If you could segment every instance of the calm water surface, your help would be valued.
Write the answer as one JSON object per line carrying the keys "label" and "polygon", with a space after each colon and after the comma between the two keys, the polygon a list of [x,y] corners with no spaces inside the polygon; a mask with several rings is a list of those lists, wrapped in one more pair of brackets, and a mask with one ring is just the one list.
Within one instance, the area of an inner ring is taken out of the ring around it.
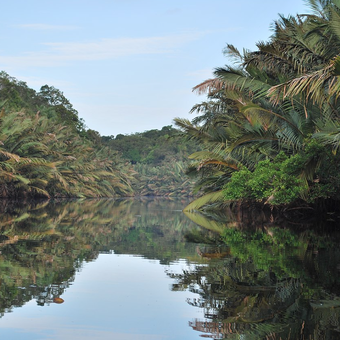
{"label": "calm water surface", "polygon": [[128,340],[177,339],[181,340],[206,338],[221,339],[340,339],[340,257],[338,224],[334,215],[329,218],[331,225],[322,229],[297,223],[293,225],[269,223],[261,217],[228,216],[224,217],[185,214],[181,211],[188,202],[181,200],[93,200],[26,204],[22,206],[9,202],[2,202],[0,222],[0,339],[111,339]]}

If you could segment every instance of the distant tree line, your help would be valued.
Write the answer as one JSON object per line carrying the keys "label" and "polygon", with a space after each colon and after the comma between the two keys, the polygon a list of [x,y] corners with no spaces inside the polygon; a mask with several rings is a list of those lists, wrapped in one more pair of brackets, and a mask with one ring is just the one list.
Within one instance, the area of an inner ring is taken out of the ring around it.
{"label": "distant tree line", "polygon": [[179,130],[169,126],[165,126],[160,130],[155,129],[143,132],[128,135],[118,134],[115,138],[112,136],[106,136],[102,137],[102,143],[119,152],[123,158],[129,161],[136,172],[136,181],[133,187],[136,195],[149,196],[191,196],[194,194],[193,189],[193,180],[186,175],[186,170],[190,163],[188,159],[189,154],[197,150],[198,146],[192,141],[188,140]]}

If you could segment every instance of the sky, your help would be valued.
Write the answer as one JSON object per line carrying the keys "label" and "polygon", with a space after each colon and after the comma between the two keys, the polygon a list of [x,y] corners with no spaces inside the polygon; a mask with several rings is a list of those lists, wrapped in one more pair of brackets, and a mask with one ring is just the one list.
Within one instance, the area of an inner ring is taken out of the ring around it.
{"label": "sky", "polygon": [[233,63],[222,54],[226,44],[232,44],[239,49],[255,50],[257,42],[269,39],[273,22],[282,14],[286,16],[310,12],[303,0],[209,0],[60,0],[56,1],[26,0],[17,0],[2,2],[0,46],[0,69],[38,91],[45,84],[59,88],[73,105],[88,128],[98,131],[102,135],[131,134],[172,125],[175,117],[193,119],[193,115],[189,113],[191,107],[205,99],[191,91],[194,86],[212,77],[214,68]]}

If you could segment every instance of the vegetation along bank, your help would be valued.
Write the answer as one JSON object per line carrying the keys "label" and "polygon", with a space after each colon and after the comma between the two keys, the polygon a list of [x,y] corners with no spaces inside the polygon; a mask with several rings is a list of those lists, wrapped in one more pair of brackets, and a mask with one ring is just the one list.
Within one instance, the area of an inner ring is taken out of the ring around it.
{"label": "vegetation along bank", "polygon": [[141,195],[148,196],[188,196],[192,194],[192,183],[184,174],[188,163],[187,156],[195,150],[195,143],[188,141],[175,129],[170,126],[131,135],[102,136],[96,131],[87,128],[83,120],[78,117],[78,113],[62,92],[52,86],[44,85],[38,92],[28,87],[26,83],[11,77],[6,72],[0,72],[0,198],[15,198],[90,197],[112,197]]}
{"label": "vegetation along bank", "polygon": [[191,112],[196,114],[192,120],[175,118],[176,129],[170,126],[131,135],[103,136],[87,127],[71,104],[57,88],[46,85],[36,92],[4,72],[0,73],[0,172],[0,197],[101,197],[147,195],[178,196],[199,195],[187,209],[199,209],[205,206],[235,202],[254,202],[273,207],[299,206],[327,209],[337,206],[340,199],[340,164],[339,151],[340,129],[339,99],[340,89],[340,3],[334,0],[324,1],[309,0],[310,14],[285,17],[281,16],[274,22],[272,35],[267,42],[258,42],[256,51],[241,51],[229,44],[223,51],[232,63],[214,70],[214,77],[194,86],[195,93],[206,95],[205,100],[192,108]]}
{"label": "vegetation along bank", "polygon": [[227,45],[223,52],[234,63],[214,69],[214,77],[194,86],[195,93],[206,95],[206,99],[192,108],[192,112],[198,114],[191,120],[175,118],[176,125],[190,138],[198,143],[202,149],[189,157],[194,160],[189,171],[197,176],[196,188],[205,194],[190,205],[187,209],[197,209],[215,202],[255,202],[273,207],[304,206],[325,209],[332,209],[337,206],[340,198],[340,162],[339,152],[340,130],[340,2],[335,0],[323,1],[308,0],[311,14],[307,14],[285,17],[281,16],[273,23],[273,33],[268,41],[258,42],[256,51],[245,50],[241,52],[232,45]]}

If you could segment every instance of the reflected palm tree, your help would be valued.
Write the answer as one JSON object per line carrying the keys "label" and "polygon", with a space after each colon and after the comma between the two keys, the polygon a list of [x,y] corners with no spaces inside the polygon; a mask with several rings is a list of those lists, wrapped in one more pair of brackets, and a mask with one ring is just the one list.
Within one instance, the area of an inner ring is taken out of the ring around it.
{"label": "reflected palm tree", "polygon": [[40,305],[48,305],[55,302],[74,280],[76,272],[81,270],[84,263],[95,260],[100,253],[116,253],[140,255],[152,259],[157,259],[162,263],[168,263],[179,258],[190,257],[194,250],[195,245],[185,244],[184,233],[194,226],[181,214],[180,209],[184,204],[175,200],[138,200],[134,199],[120,200],[107,199],[103,200],[95,199],[91,200],[65,200],[24,202],[20,205],[16,202],[0,201],[0,263],[0,310],[2,314],[33,299]]}
{"label": "reflected palm tree", "polygon": [[190,291],[197,296],[186,301],[193,307],[204,310],[205,320],[190,320],[190,326],[208,337],[219,339],[237,339],[241,335],[247,339],[310,339],[324,340],[336,338],[340,321],[340,280],[337,274],[340,266],[339,233],[309,227],[272,224],[261,215],[232,212],[220,219],[217,214],[201,215],[195,222],[205,221],[200,226],[187,219],[180,209],[187,205],[185,201],[157,199],[97,200],[89,200],[24,202],[21,206],[15,202],[0,201],[0,313],[5,313],[34,299],[41,305],[49,305],[61,298],[85,263],[94,260],[102,253],[130,254],[158,260],[163,265],[183,258],[192,266],[178,275],[167,270],[167,274],[174,282],[171,289],[175,291]]}
{"label": "reflected palm tree", "polygon": [[[189,290],[198,296],[187,301],[190,305],[204,310],[205,320],[193,320],[189,325],[195,330],[205,333],[204,337],[210,337],[216,339],[237,339],[241,337],[247,339],[337,339],[340,331],[340,281],[337,274],[340,261],[340,253],[338,246],[340,234],[335,229],[330,233],[320,232],[320,228],[292,228],[287,225],[270,224],[264,220],[256,226],[236,221],[232,222],[231,218],[218,222],[215,214],[213,219],[206,214],[202,227],[208,226],[208,230],[219,222],[220,229],[224,222],[224,228],[220,235],[220,239],[229,250],[223,257],[206,259],[204,264],[196,264],[194,268],[179,274],[168,273],[176,282],[172,287],[173,291]],[[198,219],[194,214],[194,221],[202,222],[201,213]],[[222,244],[216,244],[215,249],[220,249]],[[259,217],[254,219],[259,222],[263,218]],[[209,237],[206,242],[212,247]],[[199,242],[204,240],[200,237]],[[209,218],[211,223],[209,228]]]}

